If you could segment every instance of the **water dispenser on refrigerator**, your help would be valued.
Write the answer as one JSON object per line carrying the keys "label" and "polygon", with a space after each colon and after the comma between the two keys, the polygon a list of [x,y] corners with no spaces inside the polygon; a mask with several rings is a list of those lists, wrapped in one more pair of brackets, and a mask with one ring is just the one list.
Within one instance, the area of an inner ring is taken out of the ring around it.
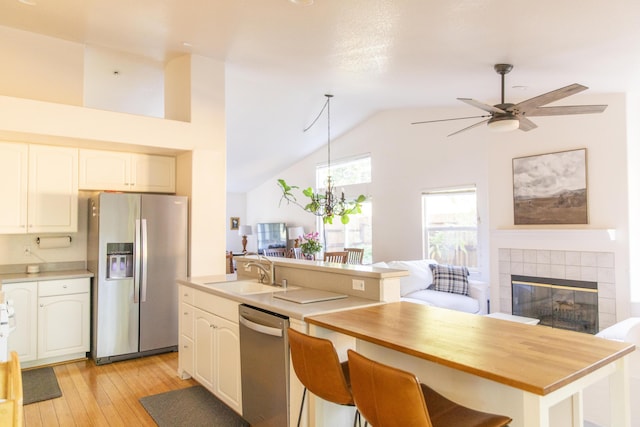
{"label": "water dispenser on refrigerator", "polygon": [[107,243],[107,267],[106,271],[107,279],[114,279],[133,278],[133,243]]}

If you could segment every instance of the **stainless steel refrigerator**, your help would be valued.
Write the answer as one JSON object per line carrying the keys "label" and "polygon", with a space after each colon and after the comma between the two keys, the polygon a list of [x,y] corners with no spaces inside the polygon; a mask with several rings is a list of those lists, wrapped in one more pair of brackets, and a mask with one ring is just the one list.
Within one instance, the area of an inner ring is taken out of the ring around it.
{"label": "stainless steel refrigerator", "polygon": [[91,357],[99,364],[146,355],[177,350],[178,340],[178,296],[176,279],[187,276],[188,250],[188,198],[180,196],[145,194],[110,193],[95,193],[89,199],[88,247],[87,251],[88,269],[95,274],[92,287],[92,322]]}

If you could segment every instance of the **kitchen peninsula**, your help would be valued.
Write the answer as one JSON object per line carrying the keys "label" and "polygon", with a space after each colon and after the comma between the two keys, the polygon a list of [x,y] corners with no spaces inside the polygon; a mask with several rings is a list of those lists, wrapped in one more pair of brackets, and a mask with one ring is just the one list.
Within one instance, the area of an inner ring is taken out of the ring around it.
{"label": "kitchen peninsula", "polygon": [[[288,318],[290,327],[308,334],[308,325],[304,321],[308,316],[377,305],[399,300],[399,278],[408,274],[405,270],[382,269],[369,266],[336,264],[317,261],[269,258],[259,261],[273,265],[277,285],[287,282],[287,287],[269,285],[271,278],[265,284],[257,282],[258,272],[256,266],[246,264],[258,262],[256,257],[237,257],[238,269],[238,280],[228,281],[225,275],[189,278],[178,280],[180,302],[179,307],[179,358],[178,375],[183,378],[192,377],[238,413],[243,415],[242,382],[240,363],[240,329],[239,307],[244,304]],[[289,375],[289,419],[294,421],[289,425],[295,425],[303,389],[295,375]],[[288,294],[292,296],[308,290],[325,295],[340,295],[341,298],[309,303],[297,303],[278,297]],[[304,410],[322,412],[320,404],[316,405],[312,399]],[[341,414],[337,416],[351,418],[351,414]]]}
{"label": "kitchen peninsula", "polygon": [[474,408],[507,415],[513,418],[512,427],[583,426],[582,405],[582,389],[607,375],[611,382],[612,425],[629,427],[629,394],[626,376],[626,357],[636,348],[632,344],[611,341],[580,333],[507,321],[405,302],[395,303],[306,317],[311,333],[336,340],[345,335],[356,339],[356,350],[377,360],[415,373],[421,380],[455,401]]}

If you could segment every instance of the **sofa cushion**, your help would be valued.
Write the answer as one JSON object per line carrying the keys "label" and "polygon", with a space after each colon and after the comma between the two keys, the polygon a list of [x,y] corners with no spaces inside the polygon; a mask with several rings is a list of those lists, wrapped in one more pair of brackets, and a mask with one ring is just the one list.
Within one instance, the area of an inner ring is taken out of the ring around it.
{"label": "sofa cushion", "polygon": [[468,295],[469,291],[468,278],[469,272],[466,266],[458,266],[438,264],[431,264],[430,267],[433,273],[433,289],[437,291],[446,292],[464,295]]}
{"label": "sofa cushion", "polygon": [[402,301],[406,301],[455,310],[475,314],[481,314],[481,309],[479,301],[470,297],[452,293],[436,291],[428,289],[413,292],[401,298]]}
{"label": "sofa cushion", "polygon": [[400,288],[401,297],[415,291],[428,288],[433,282],[433,275],[428,265],[435,263],[435,260],[413,260],[409,261],[392,261],[387,263],[388,268],[403,270],[409,270],[409,275],[400,278]]}

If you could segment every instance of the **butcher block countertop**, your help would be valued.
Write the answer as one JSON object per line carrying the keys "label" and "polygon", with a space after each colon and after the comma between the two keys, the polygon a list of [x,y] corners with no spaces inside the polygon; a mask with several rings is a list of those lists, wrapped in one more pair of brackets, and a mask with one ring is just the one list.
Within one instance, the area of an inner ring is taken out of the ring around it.
{"label": "butcher block countertop", "polygon": [[429,361],[539,395],[546,395],[634,351],[634,344],[608,340],[586,334],[541,326],[525,324],[406,302],[397,302],[386,304],[306,317],[306,322]]}

